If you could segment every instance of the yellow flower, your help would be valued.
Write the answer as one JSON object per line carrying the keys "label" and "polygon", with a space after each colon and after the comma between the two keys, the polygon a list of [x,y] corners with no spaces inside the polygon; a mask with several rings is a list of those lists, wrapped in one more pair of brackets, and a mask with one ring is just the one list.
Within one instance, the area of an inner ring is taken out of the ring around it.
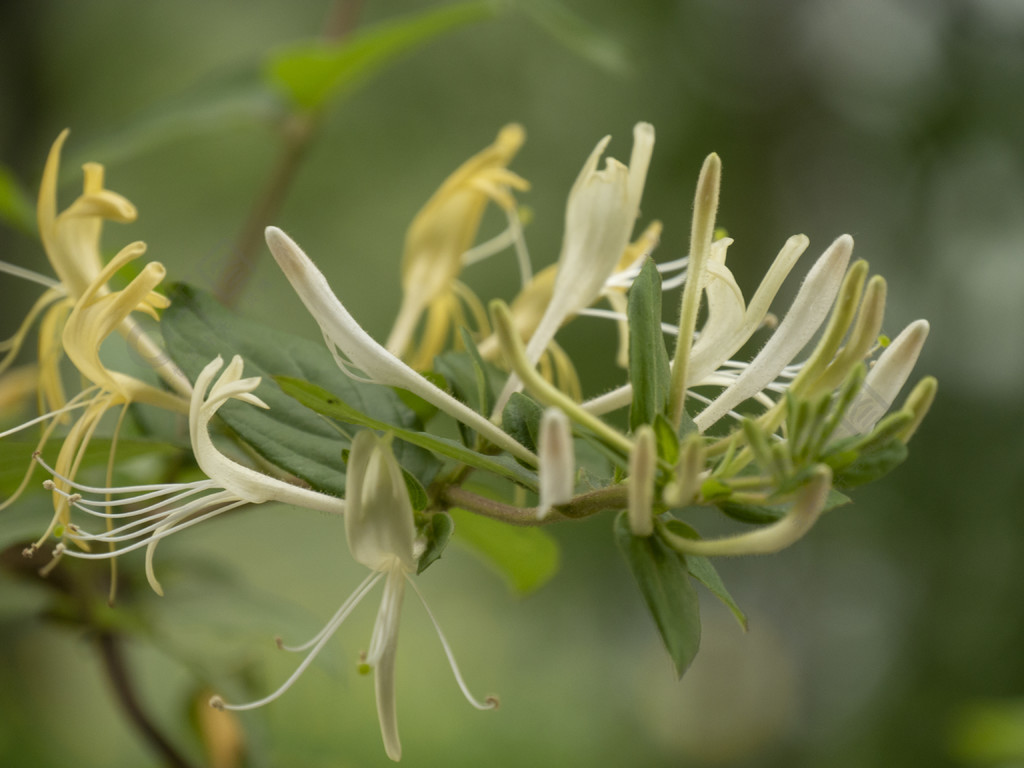
{"label": "yellow flower", "polygon": [[[138,242],[126,247],[101,269],[68,314],[62,333],[62,345],[69,359],[91,384],[68,403],[66,409],[83,409],[64,439],[55,464],[54,516],[49,527],[37,543],[36,547],[60,526],[62,535],[70,520],[68,494],[91,440],[106,413],[119,406],[125,407],[130,403],[144,403],[168,410],[188,413],[188,401],[180,396],[155,387],[129,375],[109,370],[100,359],[100,350],[105,339],[126,320],[132,311],[142,311],[155,316],[157,309],[167,307],[167,299],[153,290],[163,279],[165,270],[162,264],[151,262],[122,291],[110,292],[105,285],[113,273],[145,252],[145,244]],[[54,424],[45,430],[40,446],[46,443]]]}
{"label": "yellow flower", "polygon": [[8,354],[0,363],[0,374],[12,363],[35,319],[46,309],[40,328],[39,349],[41,399],[44,410],[62,407],[66,401],[59,372],[61,328],[71,307],[102,270],[99,243],[103,220],[111,220],[123,223],[134,221],[137,215],[135,207],[125,198],[104,188],[104,168],[95,162],[83,165],[84,178],[83,193],[64,211],[57,213],[57,187],[61,150],[69,132],[66,128],[52,145],[43,172],[37,208],[37,218],[42,242],[48,259],[57,275],[58,281],[20,269],[4,268],[5,272],[43,284],[48,288],[34,305],[16,333],[0,347]]}
{"label": "yellow flower", "polygon": [[[162,265],[148,265],[127,290],[113,294],[106,283],[118,268],[145,251],[141,242],[128,247],[105,268],[100,255],[100,238],[104,219],[127,224],[136,218],[136,209],[126,198],[105,188],[103,165],[85,163],[83,193],[65,210],[58,212],[57,193],[61,150],[68,135],[65,129],[52,145],[44,167],[36,214],[43,246],[58,280],[0,262],[1,272],[45,285],[46,290],[31,309],[16,333],[0,345],[5,355],[0,362],[0,375],[13,363],[32,324],[42,315],[39,326],[37,383],[41,416],[4,433],[0,437],[40,422],[49,422],[36,448],[41,451],[58,423],[67,423],[69,412],[82,411],[68,433],[57,464],[60,470],[72,479],[103,414],[110,408],[130,402],[143,402],[182,411],[191,388],[188,380],[129,315],[137,308],[152,314],[166,301],[150,291],[165,275]],[[174,396],[133,378],[107,370],[98,357],[101,343],[116,328],[132,346],[182,397]],[[91,385],[69,399],[64,391],[61,362],[66,354]],[[0,506],[0,510],[17,499],[29,482],[34,464],[30,466],[18,490]],[[52,528],[67,518],[67,504],[55,497],[56,512]]]}
{"label": "yellow flower", "polygon": [[[519,224],[512,190],[527,190],[528,182],[506,168],[525,140],[524,130],[517,123],[504,126],[492,144],[468,160],[446,179],[413,220],[407,232],[401,269],[403,300],[386,346],[391,353],[408,360],[414,368],[426,368],[443,348],[452,328],[467,323],[460,301],[466,304],[476,320],[486,322],[486,315],[480,302],[458,278],[465,263],[464,256],[474,244],[486,205],[492,201],[507,214],[513,234],[517,234]],[[429,314],[418,348],[411,349],[416,328],[425,311]],[[527,274],[528,267],[520,238],[514,237],[520,248],[521,269]]]}
{"label": "yellow flower", "polygon": [[[40,393],[42,410],[59,409],[67,403],[61,380],[59,365],[62,358],[62,340],[64,324],[75,303],[89,290],[97,297],[110,293],[105,281],[97,284],[97,278],[104,271],[100,251],[100,238],[104,219],[128,224],[137,218],[136,207],[124,197],[104,187],[104,167],[92,161],[83,165],[83,193],[63,211],[57,212],[58,173],[62,148],[69,132],[66,128],[52,145],[44,168],[37,206],[37,217],[42,243],[57,280],[23,269],[0,263],[0,271],[45,285],[47,289],[31,309],[16,333],[0,345],[6,355],[0,363],[0,374],[13,362],[32,324],[43,313],[39,334]],[[127,316],[119,329],[145,360],[151,364],[173,389],[186,396],[190,391],[190,384],[142,330]]]}

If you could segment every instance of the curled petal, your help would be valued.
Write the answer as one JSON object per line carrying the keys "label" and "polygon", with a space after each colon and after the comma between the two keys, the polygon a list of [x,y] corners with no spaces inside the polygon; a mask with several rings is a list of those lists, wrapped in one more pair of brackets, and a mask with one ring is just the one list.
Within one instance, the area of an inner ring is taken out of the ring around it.
{"label": "curled petal", "polygon": [[[376,383],[407,389],[473,429],[494,444],[532,465],[536,465],[536,456],[488,420],[431,383],[376,342],[353,318],[334,294],[324,276],[302,250],[282,231],[274,226],[266,229],[267,242],[278,264],[309,311],[320,326],[326,340],[353,365],[360,369]],[[344,369],[344,359],[338,362]]]}

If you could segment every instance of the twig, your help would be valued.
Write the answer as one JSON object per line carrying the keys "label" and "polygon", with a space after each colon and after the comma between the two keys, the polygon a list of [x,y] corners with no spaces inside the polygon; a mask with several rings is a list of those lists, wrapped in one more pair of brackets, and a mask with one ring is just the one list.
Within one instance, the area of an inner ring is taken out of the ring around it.
{"label": "twig", "polygon": [[[249,214],[216,284],[214,293],[223,304],[231,308],[236,304],[256,265],[266,226],[274,220],[286,197],[308,148],[316,134],[320,121],[320,113],[292,114],[286,122],[282,135],[283,147],[268,181]],[[362,0],[338,0],[333,6],[325,23],[325,38],[338,42],[348,36],[356,26]]]}
{"label": "twig", "polygon": [[183,757],[165,736],[159,731],[142,706],[135,692],[123,653],[122,639],[114,633],[107,631],[101,631],[98,637],[99,651],[114,691],[125,713],[147,743],[158,753],[163,756],[167,766],[174,768],[193,768],[191,763]]}

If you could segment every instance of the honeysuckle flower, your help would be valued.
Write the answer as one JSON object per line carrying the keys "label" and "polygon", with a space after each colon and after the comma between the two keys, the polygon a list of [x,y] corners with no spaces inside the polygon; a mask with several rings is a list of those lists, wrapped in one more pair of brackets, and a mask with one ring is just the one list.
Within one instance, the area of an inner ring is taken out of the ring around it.
{"label": "honeysuckle flower", "polygon": [[573,497],[576,469],[574,448],[569,420],[564,413],[556,407],[550,407],[545,410],[541,417],[538,442],[539,472],[539,503],[537,511],[537,519],[542,520],[548,516],[552,507],[566,503]]}
{"label": "honeysuckle flower", "polygon": [[[658,243],[661,231],[661,223],[656,221],[651,223],[635,241],[627,246],[616,268],[606,281],[600,295],[612,305],[612,311],[584,307],[575,314],[612,318],[619,323],[619,349],[616,361],[625,368],[628,354],[628,329],[625,316],[625,292],[639,273],[637,264],[649,256]],[[515,297],[509,307],[515,329],[525,345],[534,334],[552,299],[559,266],[555,263],[536,273]],[[577,374],[570,358],[552,338],[538,362],[541,374],[577,401],[583,397]],[[493,333],[478,344],[478,350],[483,358],[493,361],[500,361],[500,352],[497,335]],[[659,271],[669,271],[685,266],[685,260],[659,266]],[[674,287],[669,283],[664,289]],[[566,317],[563,323],[572,318]]]}
{"label": "honeysuckle flower", "polygon": [[[694,419],[700,428],[706,429],[744,400],[755,398],[766,389],[782,390],[800,369],[791,363],[818,330],[836,299],[852,252],[852,238],[842,236],[828,248],[809,270],[788,311],[758,355],[750,363],[729,360],[763,324],[774,296],[807,246],[807,238],[798,235],[790,238],[780,251],[748,305],[744,305],[742,293],[725,264],[726,251],[732,240],[727,238],[716,241],[710,249],[705,287],[708,304],[708,317],[691,349],[687,377],[687,396],[696,396],[691,388],[705,386],[725,387],[713,410],[706,409]],[[627,405],[632,397],[632,386],[626,385],[582,404],[587,411],[599,415]]]}
{"label": "honeysuckle flower", "polygon": [[[135,243],[125,248],[97,273],[64,320],[61,347],[80,372],[91,384],[63,408],[39,418],[46,420],[74,411],[80,410],[62,444],[56,463],[56,472],[60,477],[73,480],[92,437],[106,413],[117,407],[123,408],[131,403],[142,403],[173,411],[186,412],[188,403],[182,397],[157,388],[128,375],[109,370],[100,360],[100,349],[106,337],[135,310],[154,314],[156,309],[166,306],[166,299],[153,291],[166,272],[160,263],[149,263],[122,291],[110,292],[105,286],[112,274],[145,251],[144,243]],[[47,538],[58,525],[65,526],[69,521],[69,511],[65,495],[54,493],[55,513],[50,525],[37,545]],[[42,450],[56,424],[54,420],[45,431],[36,450]],[[35,419],[6,433],[17,431],[40,420]],[[57,488],[64,491],[63,481],[57,481]]]}
{"label": "honeysuckle flower", "polygon": [[[526,356],[531,365],[536,363],[565,319],[593,303],[600,294],[627,247],[637,216],[654,143],[654,129],[649,123],[638,123],[634,129],[633,149],[628,167],[609,157],[604,169],[598,170],[600,159],[611,138],[607,135],[599,142],[585,163],[570,192],[566,210],[565,231],[551,298],[526,347]],[[500,413],[511,394],[522,385],[511,375],[497,403],[495,413]]]}
{"label": "honeysuckle flower", "polygon": [[[106,284],[96,281],[103,269],[99,245],[103,222],[107,220],[122,223],[133,222],[137,216],[136,208],[124,197],[104,187],[104,166],[91,162],[83,165],[84,191],[65,211],[57,212],[57,188],[61,150],[70,131],[64,129],[52,146],[45,164],[38,200],[37,216],[41,239],[48,259],[57,276],[56,280],[23,269],[0,263],[0,271],[41,284],[47,289],[34,305],[16,333],[0,346],[7,353],[0,363],[0,374],[13,362],[31,326],[39,315],[43,314],[39,336],[40,390],[44,410],[57,409],[66,404],[59,368],[62,350],[60,341],[65,320],[73,305],[89,290],[94,296],[101,296],[111,291]],[[151,363],[168,384],[180,394],[187,396],[190,390],[188,381],[130,317],[124,317],[119,329],[147,362]]]}
{"label": "honeysuckle flower", "polygon": [[[462,299],[472,308],[481,304],[457,278],[464,264],[464,257],[475,241],[487,202],[494,202],[507,214],[511,231],[517,234],[519,226],[512,189],[523,191],[529,188],[528,182],[506,168],[526,139],[522,126],[511,124],[504,127],[492,144],[468,160],[447,178],[413,220],[407,233],[401,269],[403,300],[385,347],[397,357],[406,357],[417,325],[425,310],[430,313],[420,347],[411,355],[410,364],[416,368],[427,367],[442,349],[453,324],[458,324],[461,316],[459,303]],[[514,237],[525,279],[529,276],[529,263],[520,237]]]}
{"label": "honeysuckle flower", "polygon": [[[417,546],[412,507],[401,469],[391,449],[391,436],[381,437],[365,429],[356,435],[351,445],[346,476],[347,506],[345,516],[346,537],[352,558],[372,571],[322,629],[309,641],[299,646],[278,645],[287,651],[310,652],[290,678],[273,693],[259,700],[242,704],[228,704],[219,696],[209,702],[218,709],[247,710],[262,706],[278,698],[298,679],[352,611],[378,581],[384,580],[384,592],[367,651],[362,658],[361,669],[374,671],[377,707],[383,743],[388,757],[398,762],[402,751],[398,731],[395,686],[395,665],[401,608],[406,583],[411,584],[422,602],[422,597],[411,578],[417,567]],[[496,708],[497,700],[492,697],[479,702],[468,690],[457,667],[449,645],[432,613],[423,600],[424,606],[437,632],[461,691],[473,706],[481,710]]]}
{"label": "honeysuckle flower", "polygon": [[407,389],[474,430],[491,443],[536,467],[538,457],[483,416],[434,385],[375,341],[353,318],[334,294],[324,276],[297,244],[278,228],[269,226],[266,231],[267,242],[275,259],[307,309],[320,326],[327,344],[338,364],[347,374],[359,377],[352,369],[357,368],[374,383]]}
{"label": "honeysuckle flower", "polygon": [[846,417],[836,430],[835,437],[839,438],[854,434],[865,434],[870,432],[889,409],[915,366],[928,334],[930,326],[926,320],[921,319],[910,324],[888,345],[870,369],[860,391],[851,403]]}
{"label": "honeysuckle flower", "polygon": [[818,330],[828,315],[840,287],[853,247],[852,237],[844,236],[836,240],[809,271],[788,311],[765,345],[744,370],[718,397],[693,419],[699,430],[705,430],[738,404],[750,398],[770,384],[799,354]]}
{"label": "honeysuckle flower", "polygon": [[[758,400],[769,407],[774,402],[764,391],[785,389],[798,375],[802,367],[793,361],[818,331],[839,295],[854,242],[847,235],[837,239],[813,265],[786,315],[758,354],[748,363],[729,360],[765,323],[772,300],[808,245],[807,238],[801,235],[790,238],[776,257],[748,306],[725,260],[731,238],[713,240],[714,218],[717,207],[721,165],[716,155],[710,155],[703,165],[695,197],[693,228],[679,326],[673,329],[677,336],[675,356],[671,363],[672,383],[670,408],[677,419],[685,397],[693,397],[707,404],[693,419],[702,433],[726,415],[737,415],[734,408],[746,400]],[[627,385],[583,404],[586,411],[598,415],[628,404],[632,396],[631,386]],[[694,331],[702,294],[707,296],[708,314],[699,334]],[[694,387],[723,387],[723,391],[712,400],[692,391]],[[854,346],[838,368],[847,369],[856,357]],[[872,306],[884,304],[872,297]]]}
{"label": "honeysuckle flower", "polygon": [[[153,570],[153,558],[157,544],[166,537],[240,506],[274,501],[328,513],[341,514],[346,510],[343,500],[280,480],[240,464],[219,451],[209,434],[209,424],[221,406],[231,398],[262,408],[269,407],[253,393],[260,383],[260,377],[242,378],[243,360],[236,355],[218,378],[224,360],[218,357],[205,366],[196,380],[188,410],[191,445],[195,460],[207,478],[193,482],[111,487],[99,487],[82,484],[36,458],[54,476],[45,485],[74,508],[113,525],[103,532],[92,533],[73,523],[67,523],[59,533],[63,538],[55,554],[87,559],[109,559],[145,547],[147,579],[155,592],[163,594]],[[67,545],[100,543],[112,546],[106,551],[80,552]]]}

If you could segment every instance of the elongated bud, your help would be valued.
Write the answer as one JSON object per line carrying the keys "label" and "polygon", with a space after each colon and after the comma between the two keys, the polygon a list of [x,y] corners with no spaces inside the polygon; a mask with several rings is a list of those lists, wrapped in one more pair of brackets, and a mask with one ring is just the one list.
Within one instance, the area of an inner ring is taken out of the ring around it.
{"label": "elongated bud", "polygon": [[837,433],[839,437],[857,433],[863,434],[871,431],[880,419],[889,409],[915,366],[929,332],[929,323],[925,320],[918,320],[907,326],[888,346],[868,373],[862,388],[853,402]]}
{"label": "elongated bud", "polygon": [[832,472],[826,465],[819,465],[806,485],[798,491],[787,515],[776,522],[753,531],[725,538],[706,540],[694,540],[673,534],[663,529],[662,534],[667,542],[680,553],[707,556],[736,556],[758,554],[769,554],[780,551],[794,543],[809,531],[823,511],[831,484]]}
{"label": "elongated bud", "polygon": [[673,364],[669,399],[669,420],[676,428],[681,422],[684,406],[689,359],[704,280],[704,274],[710,253],[719,198],[721,175],[721,161],[717,154],[712,153],[705,159],[697,184],[691,233],[688,274],[682,297],[679,321],[679,330]]}
{"label": "elongated bud", "polygon": [[853,368],[868,355],[880,332],[884,316],[886,293],[886,281],[877,274],[868,281],[857,319],[850,332],[848,342],[828,366],[822,376],[814,385],[815,392],[830,391],[839,386]]}
{"label": "elongated bud", "polygon": [[919,382],[911,392],[903,406],[903,410],[908,410],[914,414],[914,420],[904,428],[899,437],[904,444],[908,443],[928,412],[933,402],[937,392],[937,381],[935,377],[929,376]]}
{"label": "elongated bud", "polygon": [[537,518],[542,521],[550,512],[552,507],[566,503],[572,498],[575,484],[575,456],[569,419],[558,407],[548,407],[541,417],[538,449],[540,462],[539,466],[540,496]]}
{"label": "elongated bud", "polygon": [[657,457],[656,436],[652,427],[645,424],[637,429],[634,436],[635,444],[629,460],[630,476],[628,490],[628,508],[630,528],[634,536],[650,536],[653,532],[653,516],[654,484],[657,467]]}

